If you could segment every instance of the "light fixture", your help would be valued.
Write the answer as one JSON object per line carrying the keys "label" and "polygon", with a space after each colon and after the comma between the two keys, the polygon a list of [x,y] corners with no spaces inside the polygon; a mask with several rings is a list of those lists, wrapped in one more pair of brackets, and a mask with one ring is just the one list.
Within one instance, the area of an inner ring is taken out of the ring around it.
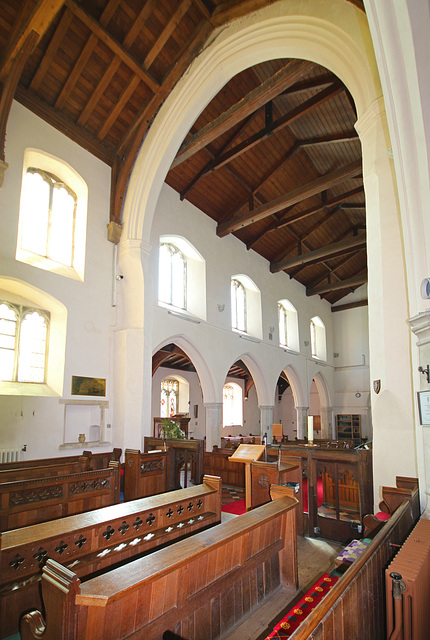
{"label": "light fixture", "polygon": [[427,365],[427,367],[425,369],[421,366],[418,367],[418,371],[426,376],[427,383],[430,383],[430,378],[429,365]]}
{"label": "light fixture", "polygon": [[355,395],[356,398],[360,398],[361,397],[361,393],[360,392],[356,392]]}
{"label": "light fixture", "polygon": [[223,304],[219,304],[217,305],[218,307],[218,311],[220,312],[224,311],[225,307],[225,305]]}
{"label": "light fixture", "polygon": [[307,346],[309,345],[309,341],[304,341],[304,345]]}

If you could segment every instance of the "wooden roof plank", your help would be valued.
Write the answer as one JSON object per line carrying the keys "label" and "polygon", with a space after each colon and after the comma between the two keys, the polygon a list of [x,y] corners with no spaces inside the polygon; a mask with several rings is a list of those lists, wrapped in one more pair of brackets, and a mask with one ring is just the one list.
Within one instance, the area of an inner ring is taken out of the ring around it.
{"label": "wooden roof plank", "polygon": [[30,11],[30,2],[25,2],[18,19],[10,35],[8,44],[0,61],[0,82],[3,82],[10,72],[14,60],[27,41],[28,44],[28,36],[33,32],[37,34],[35,44],[46,31],[64,4],[65,0],[39,0]]}
{"label": "wooden roof plank", "polygon": [[31,91],[37,92],[47,72],[49,67],[57,52],[71,23],[73,16],[72,12],[66,8],[60,19],[54,34],[50,41],[36,72],[33,77],[29,87]]}
{"label": "wooden roof plank", "polygon": [[217,225],[217,234],[220,238],[234,231],[249,225],[300,201],[317,194],[326,189],[342,182],[348,178],[362,171],[362,163],[360,159],[344,167],[341,167],[326,175],[320,177],[310,183],[300,186],[294,190],[245,214],[242,214]]}
{"label": "wooden roof plank", "polygon": [[122,93],[120,98],[117,102],[115,106],[111,111],[103,126],[99,132],[97,137],[101,140],[105,138],[118,116],[125,106],[138,85],[141,81],[139,77],[135,75],[132,78],[129,84],[126,89]]}
{"label": "wooden roof plank", "polygon": [[191,5],[191,0],[182,0],[182,1],[157,39],[146,56],[143,65],[148,70],[152,64],[164,45],[167,41]]}
{"label": "wooden roof plank", "polygon": [[294,84],[298,78],[308,74],[310,63],[294,60],[276,73],[265,82],[248,94],[241,100],[228,109],[217,118],[206,125],[199,131],[184,142],[172,164],[172,169],[176,167],[247,117],[281,93],[290,85]]}
{"label": "wooden roof plank", "polygon": [[101,24],[83,9],[73,0],[65,0],[67,6],[71,9],[78,19],[82,21],[94,34],[100,40],[117,55],[121,58],[124,63],[155,93],[160,87],[159,83],[153,78],[151,74],[144,69],[128,52],[125,48],[112,37]]}
{"label": "wooden roof plank", "polygon": [[83,126],[85,125],[92,112],[121,64],[121,60],[115,55],[108,68],[100,80],[100,81],[87,104],[78,119],[78,125]]}
{"label": "wooden roof plank", "polygon": [[58,111],[63,108],[71,93],[83,70],[86,66],[95,46],[97,42],[97,37],[93,34],[91,34],[84,47],[78,59],[73,67],[72,71],[68,74],[67,79],[61,90],[55,103],[55,107]]}

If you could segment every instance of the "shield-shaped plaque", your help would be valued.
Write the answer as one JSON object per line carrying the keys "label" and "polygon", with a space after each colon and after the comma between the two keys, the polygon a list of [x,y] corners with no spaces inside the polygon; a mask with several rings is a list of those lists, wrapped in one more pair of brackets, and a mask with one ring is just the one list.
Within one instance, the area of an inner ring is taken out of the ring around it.
{"label": "shield-shaped plaque", "polygon": [[377,394],[380,392],[381,386],[381,381],[380,379],[378,380],[374,380],[373,383],[373,388],[376,394]]}

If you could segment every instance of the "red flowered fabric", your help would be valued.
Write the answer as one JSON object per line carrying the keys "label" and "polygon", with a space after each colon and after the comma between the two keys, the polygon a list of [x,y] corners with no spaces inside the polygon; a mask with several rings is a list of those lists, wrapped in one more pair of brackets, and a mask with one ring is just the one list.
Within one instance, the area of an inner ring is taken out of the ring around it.
{"label": "red flowered fabric", "polygon": [[266,640],[289,638],[301,623],[325,596],[339,578],[323,574],[319,579],[305,595],[287,614],[274,628],[273,632],[266,637]]}

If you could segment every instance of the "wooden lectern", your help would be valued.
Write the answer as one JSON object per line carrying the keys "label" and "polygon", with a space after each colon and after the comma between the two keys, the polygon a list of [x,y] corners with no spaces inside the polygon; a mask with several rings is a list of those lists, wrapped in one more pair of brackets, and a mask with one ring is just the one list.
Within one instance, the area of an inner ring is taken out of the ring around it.
{"label": "wooden lectern", "polygon": [[250,510],[252,505],[251,494],[251,462],[258,460],[261,457],[265,450],[265,445],[240,444],[232,456],[228,458],[229,461],[243,463],[245,464],[245,493],[246,511]]}

